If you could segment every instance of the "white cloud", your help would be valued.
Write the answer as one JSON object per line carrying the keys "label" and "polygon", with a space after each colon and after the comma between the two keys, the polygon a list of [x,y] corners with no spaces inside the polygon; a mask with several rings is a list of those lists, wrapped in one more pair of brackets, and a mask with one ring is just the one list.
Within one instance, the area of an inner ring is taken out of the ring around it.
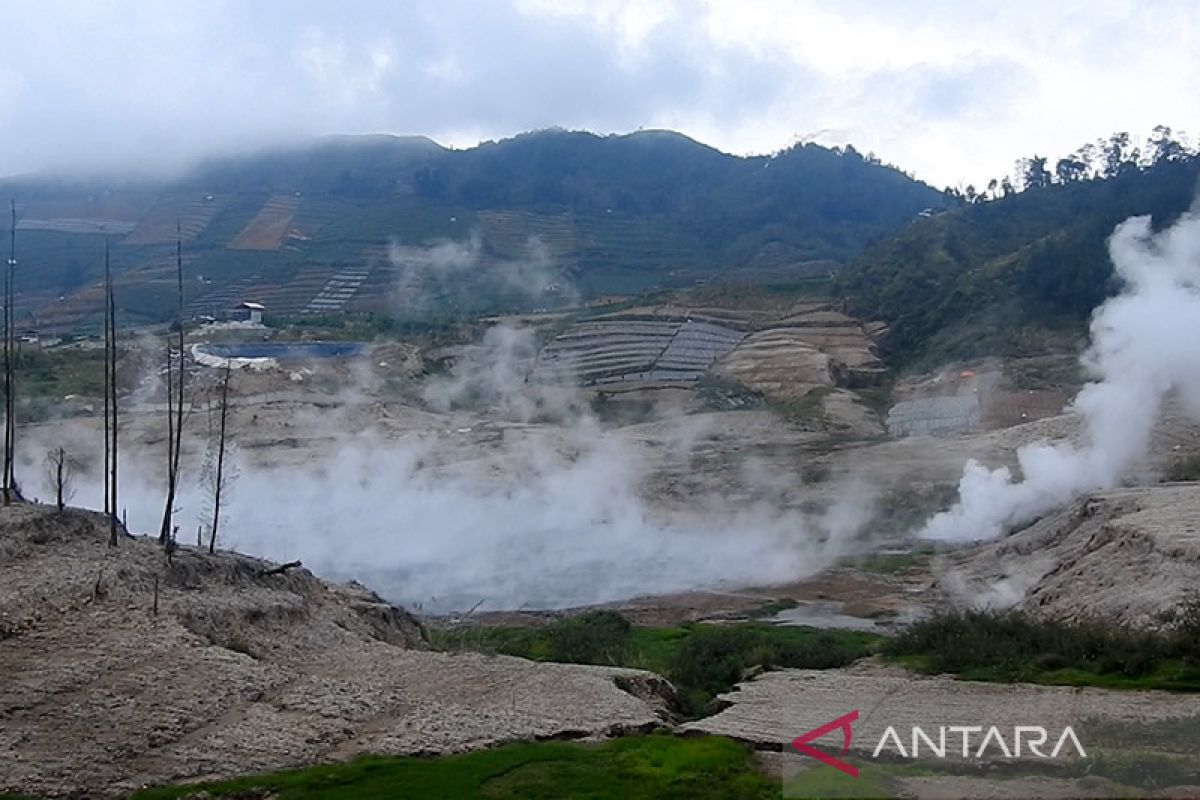
{"label": "white cloud", "polygon": [[232,2],[82,3],[50,0],[7,8],[6,46],[0,53],[0,174],[64,165],[156,169],[178,167],[199,156],[325,133],[421,133],[458,146],[553,124],[608,132],[670,126],[731,152],[769,152],[808,136],[827,143],[853,142],[939,185],[986,179],[1008,170],[1015,158],[1035,152],[1056,156],[1117,129],[1143,134],[1159,122],[1185,128],[1200,123],[1200,23],[1188,2],[1013,2],[989,7],[946,0],[818,3],[814,1],[520,0],[474,3],[461,0],[241,3]]}

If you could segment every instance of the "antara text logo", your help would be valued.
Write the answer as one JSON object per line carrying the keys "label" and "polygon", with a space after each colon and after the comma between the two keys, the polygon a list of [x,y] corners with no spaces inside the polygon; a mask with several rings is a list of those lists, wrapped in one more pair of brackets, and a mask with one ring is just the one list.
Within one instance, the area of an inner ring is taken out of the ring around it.
{"label": "antara text logo", "polygon": [[[1015,726],[1011,728],[975,725],[940,725],[935,728],[913,726],[906,730],[890,726],[885,729],[874,748],[871,758],[879,758],[881,754],[890,754],[912,759],[931,757],[941,759],[952,757],[982,759],[986,757],[1025,758],[1055,758],[1075,754],[1086,759],[1086,752],[1072,727],[1068,726],[1056,734],[1043,726]],[[792,742],[793,749],[853,777],[859,776],[856,767],[815,747],[812,742],[834,731],[842,732],[841,757],[849,752],[853,737],[852,725],[860,715],[856,709],[795,738]]]}

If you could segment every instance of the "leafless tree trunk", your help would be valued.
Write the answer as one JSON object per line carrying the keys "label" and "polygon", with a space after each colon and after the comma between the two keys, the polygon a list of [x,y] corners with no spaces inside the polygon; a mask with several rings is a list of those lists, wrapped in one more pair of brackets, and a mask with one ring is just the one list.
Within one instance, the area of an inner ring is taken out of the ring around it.
{"label": "leafless tree trunk", "polygon": [[4,371],[5,429],[2,497],[4,505],[9,505],[17,493],[14,470],[15,456],[15,340],[14,331],[15,321],[14,290],[16,258],[15,244],[16,220],[15,199],[11,204],[10,251],[6,264],[4,284],[4,309],[3,313],[4,331]]}
{"label": "leafless tree trunk", "polygon": [[57,509],[61,514],[65,509],[65,503],[73,497],[75,491],[74,484],[77,462],[67,452],[64,447],[60,446],[50,450],[46,457],[46,476],[47,482],[55,494]]}
{"label": "leafless tree trunk", "polygon": [[110,415],[107,420],[106,429],[106,450],[109,456],[108,467],[108,489],[105,509],[109,510],[110,529],[109,546],[116,546],[119,540],[118,533],[118,409],[116,379],[116,366],[117,354],[115,320],[115,302],[110,263],[109,244],[106,239],[105,251],[106,335],[105,347],[106,351],[105,366],[107,391],[106,408]]}
{"label": "leafless tree trunk", "polygon": [[186,374],[185,365],[184,302],[181,233],[178,221],[176,257],[177,277],[177,295],[178,373],[177,378],[173,378],[171,346],[167,346],[168,444],[168,489],[159,541],[165,546],[170,536],[174,503],[178,485],[183,424],[184,386]]}
{"label": "leafless tree trunk", "polygon": [[222,492],[225,482],[224,464],[226,451],[226,442],[228,407],[228,397],[232,360],[227,358],[221,388],[215,474],[212,486],[213,494],[213,515],[210,529],[209,548],[209,554],[214,553],[219,527]]}
{"label": "leafless tree trunk", "polygon": [[108,312],[109,296],[108,288],[110,283],[108,243],[106,238],[105,251],[105,303],[103,315],[104,363],[103,393],[104,425],[104,466],[102,472],[102,478],[104,482],[104,512],[107,517],[114,512],[112,508],[108,473],[111,460],[111,437],[110,424],[111,420],[110,397],[110,375],[108,367],[108,352],[111,335],[109,325],[109,316]]}

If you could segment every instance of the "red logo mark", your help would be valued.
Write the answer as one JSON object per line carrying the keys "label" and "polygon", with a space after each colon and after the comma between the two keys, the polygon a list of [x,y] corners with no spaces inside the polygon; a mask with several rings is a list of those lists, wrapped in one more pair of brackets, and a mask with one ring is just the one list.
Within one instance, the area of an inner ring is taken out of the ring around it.
{"label": "red logo mark", "polygon": [[794,749],[857,779],[859,772],[855,766],[846,763],[808,744],[834,730],[841,729],[844,735],[844,742],[840,755],[844,755],[848,752],[851,742],[851,723],[857,720],[859,713],[856,709],[794,739],[791,744]]}

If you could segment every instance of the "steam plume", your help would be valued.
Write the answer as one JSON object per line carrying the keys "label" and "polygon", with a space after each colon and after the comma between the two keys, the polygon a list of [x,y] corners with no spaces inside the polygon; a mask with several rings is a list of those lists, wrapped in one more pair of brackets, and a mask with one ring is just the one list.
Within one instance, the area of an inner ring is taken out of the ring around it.
{"label": "steam plume", "polygon": [[976,461],[968,461],[959,484],[959,500],[952,508],[933,517],[920,534],[925,538],[956,541],[989,539],[1062,505],[1084,493],[1114,487],[1148,451],[1151,433],[1166,395],[1177,392],[1184,409],[1192,418],[1200,418],[1200,213],[1195,206],[1170,228],[1155,234],[1149,217],[1132,217],[1118,226],[1109,241],[1110,255],[1125,288],[1095,311],[1091,324],[1091,344],[1082,361],[1098,378],[1080,391],[1072,406],[1085,420],[1082,445],[1035,443],[1018,450],[1019,479],[1006,467],[991,470]]}

